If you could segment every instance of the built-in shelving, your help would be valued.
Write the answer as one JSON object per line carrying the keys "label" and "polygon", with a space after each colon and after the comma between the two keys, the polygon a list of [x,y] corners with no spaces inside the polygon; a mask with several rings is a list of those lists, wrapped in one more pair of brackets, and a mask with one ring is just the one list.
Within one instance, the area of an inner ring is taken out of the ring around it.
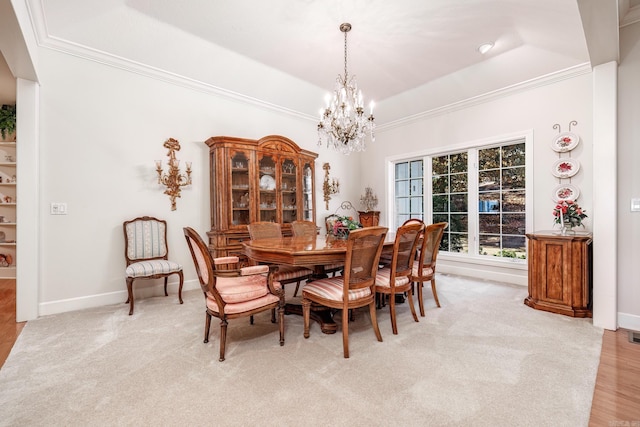
{"label": "built-in shelving", "polygon": [[16,150],[16,142],[0,142],[0,278],[16,278],[16,258],[17,238],[16,234],[17,178],[16,171],[17,167]]}

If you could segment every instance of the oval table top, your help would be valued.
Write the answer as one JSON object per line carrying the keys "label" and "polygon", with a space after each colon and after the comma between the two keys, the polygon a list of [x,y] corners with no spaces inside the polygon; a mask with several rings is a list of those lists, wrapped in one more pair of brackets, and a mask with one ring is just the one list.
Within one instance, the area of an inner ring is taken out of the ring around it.
{"label": "oval table top", "polygon": [[[330,236],[318,236],[314,238],[300,236],[298,237],[287,237],[250,240],[242,242],[245,255],[255,261],[274,264],[301,265],[326,265],[344,261],[346,252],[347,240],[337,239]],[[392,248],[395,240],[395,233],[387,233],[384,244],[385,248]]]}

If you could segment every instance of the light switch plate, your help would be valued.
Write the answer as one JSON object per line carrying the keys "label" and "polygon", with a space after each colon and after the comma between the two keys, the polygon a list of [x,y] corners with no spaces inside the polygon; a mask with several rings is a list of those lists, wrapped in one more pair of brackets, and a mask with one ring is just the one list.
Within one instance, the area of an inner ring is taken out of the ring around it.
{"label": "light switch plate", "polygon": [[632,212],[640,211],[640,198],[632,198],[631,201],[630,208]]}
{"label": "light switch plate", "polygon": [[50,206],[50,211],[51,215],[66,215],[67,213],[67,205],[66,203],[56,202],[52,202]]}

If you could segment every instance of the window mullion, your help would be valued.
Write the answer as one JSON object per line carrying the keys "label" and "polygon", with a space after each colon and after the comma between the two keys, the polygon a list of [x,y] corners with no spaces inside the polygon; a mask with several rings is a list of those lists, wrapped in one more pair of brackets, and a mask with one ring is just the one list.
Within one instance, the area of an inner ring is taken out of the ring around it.
{"label": "window mullion", "polygon": [[479,251],[479,239],[478,232],[479,228],[478,221],[478,202],[479,198],[478,173],[478,149],[470,149],[468,152],[468,212],[469,224],[468,228],[469,250],[469,254],[476,255]]}

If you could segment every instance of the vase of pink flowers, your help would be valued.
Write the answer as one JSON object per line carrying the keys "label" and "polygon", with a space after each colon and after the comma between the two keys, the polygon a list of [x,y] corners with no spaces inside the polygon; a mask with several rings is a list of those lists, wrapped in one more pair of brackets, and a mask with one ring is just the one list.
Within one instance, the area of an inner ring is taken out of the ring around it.
{"label": "vase of pink flowers", "polygon": [[559,224],[561,228],[561,234],[565,235],[569,232],[572,232],[574,227],[581,226],[585,227],[582,223],[583,219],[587,218],[586,211],[579,206],[574,200],[561,200],[556,205],[553,211],[554,219],[554,224]]}

